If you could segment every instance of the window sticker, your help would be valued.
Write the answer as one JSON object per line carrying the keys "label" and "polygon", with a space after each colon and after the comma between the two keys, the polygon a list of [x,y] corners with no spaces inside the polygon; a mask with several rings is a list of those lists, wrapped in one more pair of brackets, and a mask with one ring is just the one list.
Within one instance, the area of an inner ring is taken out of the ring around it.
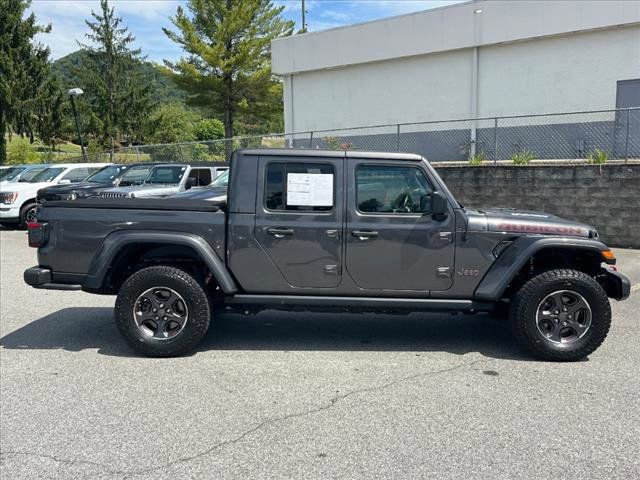
{"label": "window sticker", "polygon": [[333,206],[333,174],[287,173],[287,205],[292,206]]}

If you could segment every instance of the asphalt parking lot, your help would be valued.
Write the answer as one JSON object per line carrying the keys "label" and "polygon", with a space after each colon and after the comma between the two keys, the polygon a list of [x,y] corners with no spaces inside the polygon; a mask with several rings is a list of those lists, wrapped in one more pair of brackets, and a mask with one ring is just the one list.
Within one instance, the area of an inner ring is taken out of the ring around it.
{"label": "asphalt parking lot", "polygon": [[506,324],[490,317],[417,314],[402,316],[265,312],[252,316],[230,313],[219,316],[198,352],[185,358],[155,359],[136,357],[119,337],[111,317],[114,299],[77,292],[36,291],[22,283],[22,270],[37,263],[35,250],[28,248],[24,231],[0,231],[0,476],[4,479],[66,478],[116,479],[265,478],[576,478],[640,478],[640,381],[639,368],[640,251],[616,250],[620,266],[636,286],[629,301],[613,303],[614,322],[606,343],[586,361],[570,364],[543,363],[521,354],[512,341]]}

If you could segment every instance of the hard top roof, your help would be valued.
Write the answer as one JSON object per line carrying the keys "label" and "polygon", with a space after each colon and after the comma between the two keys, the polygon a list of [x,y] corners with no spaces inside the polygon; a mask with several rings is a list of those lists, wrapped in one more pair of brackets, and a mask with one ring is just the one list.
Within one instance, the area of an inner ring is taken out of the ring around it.
{"label": "hard top roof", "polygon": [[351,158],[372,158],[384,160],[396,160],[419,161],[423,160],[422,156],[411,153],[385,152],[353,150],[331,150],[309,149],[285,148],[259,148],[257,149],[241,149],[237,151],[238,154],[247,155],[270,156],[318,157],[325,157],[338,158],[342,157]]}

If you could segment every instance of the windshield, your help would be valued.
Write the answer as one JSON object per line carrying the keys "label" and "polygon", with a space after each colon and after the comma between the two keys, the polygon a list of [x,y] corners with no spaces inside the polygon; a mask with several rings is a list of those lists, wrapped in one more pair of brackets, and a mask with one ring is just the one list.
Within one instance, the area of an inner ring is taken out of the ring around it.
{"label": "windshield", "polygon": [[51,167],[53,168],[48,168],[42,171],[29,180],[30,183],[47,182],[52,181],[66,169],[65,167]]}
{"label": "windshield", "polygon": [[166,185],[173,184],[179,184],[187,168],[186,166],[160,166],[153,168],[149,177],[145,180],[145,184],[162,184]]}
{"label": "windshield", "polygon": [[153,165],[141,165],[132,167],[125,172],[120,179],[119,186],[141,185],[149,175]]}
{"label": "windshield", "polygon": [[85,179],[86,182],[99,183],[111,183],[125,167],[124,166],[110,165],[112,166],[107,166],[97,171]]}
{"label": "windshield", "polygon": [[19,181],[22,182],[30,182],[35,176],[44,171],[47,167],[39,167],[37,168],[33,168],[22,174]]}
{"label": "windshield", "polygon": [[226,187],[228,186],[229,176],[229,170],[226,170],[218,176],[210,185],[214,187]]}
{"label": "windshield", "polygon": [[26,167],[12,167],[4,170],[0,170],[0,180],[5,181],[11,181],[17,177],[20,173],[26,169]]}

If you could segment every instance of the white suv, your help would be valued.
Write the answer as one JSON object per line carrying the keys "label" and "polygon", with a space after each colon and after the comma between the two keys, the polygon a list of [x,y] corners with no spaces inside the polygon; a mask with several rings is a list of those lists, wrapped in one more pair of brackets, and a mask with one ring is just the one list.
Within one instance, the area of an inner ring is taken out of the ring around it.
{"label": "white suv", "polygon": [[54,185],[80,182],[97,170],[109,164],[107,163],[79,163],[77,164],[54,164],[36,175],[28,181],[0,185],[0,223],[4,226],[15,225],[24,226],[29,222],[35,220],[37,206],[36,202],[37,190]]}

